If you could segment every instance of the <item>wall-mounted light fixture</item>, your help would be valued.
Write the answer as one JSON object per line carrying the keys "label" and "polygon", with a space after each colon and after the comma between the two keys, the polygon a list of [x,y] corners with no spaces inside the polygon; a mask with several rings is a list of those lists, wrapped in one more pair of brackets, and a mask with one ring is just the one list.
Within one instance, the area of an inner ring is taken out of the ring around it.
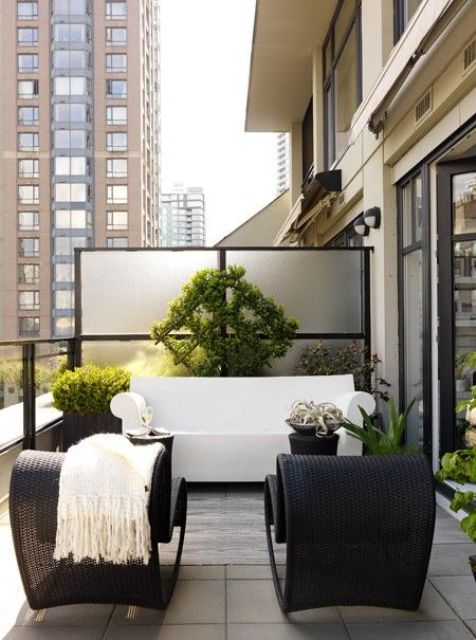
{"label": "wall-mounted light fixture", "polygon": [[367,226],[371,228],[378,229],[381,223],[381,211],[379,207],[375,206],[367,209],[363,215],[364,221]]}
{"label": "wall-mounted light fixture", "polygon": [[369,233],[369,228],[366,223],[363,214],[362,214],[354,221],[353,225],[354,231],[359,235],[363,236],[367,236]]}

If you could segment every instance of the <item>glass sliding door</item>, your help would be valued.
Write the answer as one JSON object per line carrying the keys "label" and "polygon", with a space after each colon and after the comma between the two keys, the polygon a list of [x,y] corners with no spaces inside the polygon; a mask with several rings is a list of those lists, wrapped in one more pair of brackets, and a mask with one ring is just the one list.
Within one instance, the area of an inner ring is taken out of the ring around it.
{"label": "glass sliding door", "polygon": [[438,253],[440,269],[439,277],[440,351],[439,355],[440,369],[441,419],[441,451],[445,452],[464,445],[464,430],[466,425],[463,412],[457,414],[454,409],[457,402],[471,397],[471,387],[476,384],[476,158],[449,163],[442,163],[438,168],[438,226],[439,238]]}
{"label": "glass sliding door", "polygon": [[415,401],[408,420],[406,443],[419,449],[428,449],[430,445],[429,429],[425,425],[430,403],[425,390],[427,383],[424,364],[428,346],[425,340],[427,325],[426,317],[428,310],[428,304],[424,295],[426,271],[424,267],[427,257],[426,246],[424,242],[424,228],[423,176],[420,172],[401,186],[399,202],[399,308],[400,352],[400,388],[401,408],[405,407],[413,400]]}

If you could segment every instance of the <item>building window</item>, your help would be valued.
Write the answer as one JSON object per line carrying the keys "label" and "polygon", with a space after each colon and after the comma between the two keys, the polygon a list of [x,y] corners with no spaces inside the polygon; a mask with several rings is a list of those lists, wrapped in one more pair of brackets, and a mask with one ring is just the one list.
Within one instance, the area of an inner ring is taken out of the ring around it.
{"label": "building window", "polygon": [[74,263],[60,263],[55,265],[55,282],[74,282]]}
{"label": "building window", "polygon": [[19,331],[20,335],[38,335],[40,332],[40,319],[37,317],[23,317],[19,319]]}
{"label": "building window", "polygon": [[128,200],[128,185],[107,185],[107,203],[112,204],[126,204]]}
{"label": "building window", "polygon": [[39,284],[39,265],[35,264],[22,264],[18,266],[18,284],[28,284],[35,285]]}
{"label": "building window", "polygon": [[314,164],[313,160],[314,152],[314,146],[313,105],[313,99],[309,103],[301,125],[302,139],[302,170],[303,182],[302,187],[305,191],[310,181],[314,176]]}
{"label": "building window", "polygon": [[17,20],[33,20],[38,18],[38,2],[34,1],[27,2],[21,1],[17,3]]}
{"label": "building window", "polygon": [[77,248],[86,248],[88,245],[88,238],[81,236],[76,237],[66,236],[62,236],[60,237],[56,237],[54,241],[54,247],[55,255],[61,257],[74,257],[74,250]]}
{"label": "building window", "polygon": [[86,131],[80,129],[76,130],[70,129],[72,130],[59,130],[55,131],[54,142],[56,149],[84,149],[88,147],[88,137]]}
{"label": "building window", "polygon": [[54,79],[54,87],[55,95],[60,96],[85,96],[88,92],[87,79],[83,77],[58,77]]}
{"label": "building window", "polygon": [[54,322],[54,335],[57,337],[69,337],[73,335],[74,331],[74,319],[69,317],[64,317],[60,318],[56,318]]}
{"label": "building window", "polygon": [[89,175],[88,163],[86,157],[77,156],[73,157],[55,157],[55,176],[80,176]]}
{"label": "building window", "polygon": [[125,46],[127,43],[127,32],[126,28],[108,27],[106,30],[106,44],[110,46]]}
{"label": "building window", "polygon": [[22,211],[18,213],[18,227],[20,231],[34,231],[39,230],[39,211]]}
{"label": "building window", "polygon": [[18,185],[18,200],[19,204],[39,204],[39,185]]}
{"label": "building window", "polygon": [[59,209],[55,211],[55,229],[86,229],[90,224],[88,218],[91,214],[83,209]]}
{"label": "building window", "polygon": [[59,290],[55,292],[54,305],[56,309],[74,309],[74,290]]}
{"label": "building window", "polygon": [[325,147],[327,167],[331,166],[336,160],[340,158],[348,145],[351,124],[352,118],[361,101],[361,40],[360,17],[360,0],[344,0],[340,5],[339,9],[333,20],[323,48],[324,86],[324,108],[325,118],[324,127],[326,142]]}
{"label": "building window", "polygon": [[106,71],[111,72],[123,72],[127,71],[127,54],[106,54]]}
{"label": "building window", "polygon": [[67,16],[74,15],[87,15],[89,12],[89,0],[55,0],[54,5],[54,11],[55,15],[63,15]]}
{"label": "building window", "polygon": [[111,125],[120,125],[127,124],[127,107],[123,106],[106,106],[106,124]]}
{"label": "building window", "polygon": [[127,139],[127,132],[107,132],[107,151],[126,151],[128,142]]}
{"label": "building window", "polygon": [[128,169],[127,159],[123,158],[118,159],[107,159],[106,164],[106,171],[107,177],[116,178],[120,178],[127,177]]}
{"label": "building window", "polygon": [[54,66],[55,70],[71,70],[69,69],[84,70],[88,68],[88,52],[77,50],[67,50],[65,51],[54,51]]}
{"label": "building window", "polygon": [[17,42],[19,46],[30,46],[38,44],[38,28],[26,28],[22,27],[17,29]]}
{"label": "building window", "polygon": [[39,238],[21,238],[19,241],[19,257],[39,257]]}
{"label": "building window", "polygon": [[89,108],[86,104],[80,103],[63,103],[54,105],[54,116],[55,122],[62,123],[70,123],[79,122],[84,123],[89,121]]}
{"label": "building window", "polygon": [[126,2],[122,1],[107,1],[106,4],[106,19],[127,19],[127,6]]}
{"label": "building window", "polygon": [[340,248],[359,247],[363,247],[363,237],[355,231],[354,226],[355,218],[351,223],[347,225],[344,229],[332,238],[325,246],[332,247]]}
{"label": "building window", "polygon": [[19,133],[18,136],[18,151],[38,151],[39,147],[39,133]]}
{"label": "building window", "polygon": [[410,21],[421,3],[422,0],[394,0],[394,21],[395,43],[399,39],[407,27]]}
{"label": "building window", "polygon": [[82,183],[55,183],[55,201],[58,202],[73,203],[71,202],[85,203],[89,197],[89,185]]}
{"label": "building window", "polygon": [[30,99],[38,97],[39,91],[39,80],[22,80],[18,82],[17,86],[18,90],[18,97],[22,99]]}
{"label": "building window", "polygon": [[18,161],[18,178],[37,178],[39,175],[39,159],[22,159]]}
{"label": "building window", "polygon": [[126,237],[109,237],[105,240],[107,240],[107,247],[110,248],[127,248],[128,246],[128,238]]}
{"label": "building window", "polygon": [[108,98],[118,99],[127,97],[127,80],[106,80],[106,93]]}
{"label": "building window", "polygon": [[58,43],[66,43],[68,44],[89,42],[90,39],[89,28],[86,24],[78,24],[71,23],[67,24],[56,24],[54,28],[54,40]]}
{"label": "building window", "polygon": [[107,230],[127,230],[128,226],[128,211],[107,211]]}
{"label": "building window", "polygon": [[38,69],[38,54],[18,54],[17,57],[18,71],[26,73],[32,72],[36,72]]}
{"label": "building window", "polygon": [[39,306],[40,292],[38,291],[19,291],[19,310],[38,310]]}
{"label": "building window", "polygon": [[39,120],[39,110],[37,106],[29,107],[22,106],[18,108],[18,125],[29,126],[38,124]]}

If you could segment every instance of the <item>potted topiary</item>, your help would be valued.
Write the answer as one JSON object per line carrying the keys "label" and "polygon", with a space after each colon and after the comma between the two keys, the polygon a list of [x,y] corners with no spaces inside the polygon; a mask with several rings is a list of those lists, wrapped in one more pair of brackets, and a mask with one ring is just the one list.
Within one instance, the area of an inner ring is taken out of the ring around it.
{"label": "potted topiary", "polygon": [[121,433],[122,429],[122,421],[110,412],[110,402],[113,396],[129,389],[130,381],[130,374],[122,368],[111,366],[98,366],[90,364],[71,370],[67,370],[59,374],[52,386],[53,406],[63,412],[63,450],[67,450],[70,446],[83,438],[96,433],[106,432]]}
{"label": "potted topiary", "polygon": [[[441,470],[435,474],[436,479],[440,482],[448,481],[447,484],[456,490],[449,506],[455,513],[463,509],[468,513],[460,522],[461,528],[473,542],[476,542],[476,507],[475,503],[476,491],[476,447],[468,449],[463,449],[444,454],[441,460]],[[476,555],[473,555],[468,558],[476,581]],[[463,492],[463,488],[469,489]],[[469,487],[462,487],[469,484]]]}
{"label": "potted topiary", "polygon": [[324,455],[336,455],[339,436],[335,431],[343,425],[343,412],[333,404],[328,402],[318,404],[312,401],[298,401],[293,404],[290,416],[286,421],[289,426],[293,428],[296,433],[289,435],[291,454]]}
{"label": "potted topiary", "polygon": [[199,271],[183,286],[182,291],[170,304],[165,318],[154,323],[151,328],[151,336],[157,344],[161,343],[172,356],[174,364],[184,368],[189,376],[249,376],[258,375],[263,367],[270,366],[273,359],[283,357],[291,346],[299,324],[296,318],[286,316],[282,305],[276,304],[272,298],[264,295],[259,287],[243,278],[247,270],[237,265],[231,265],[224,270],[214,269],[204,269]]}

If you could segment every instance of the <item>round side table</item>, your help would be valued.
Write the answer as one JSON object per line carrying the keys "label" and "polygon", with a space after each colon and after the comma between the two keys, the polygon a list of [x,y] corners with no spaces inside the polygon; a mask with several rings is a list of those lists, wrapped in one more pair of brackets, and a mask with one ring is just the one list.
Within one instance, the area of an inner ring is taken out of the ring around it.
{"label": "round side table", "polygon": [[318,437],[314,435],[309,436],[296,433],[291,433],[289,437],[291,452],[292,454],[305,455],[336,455],[339,436],[336,433],[330,436]]}
{"label": "round side table", "polygon": [[126,436],[132,444],[139,445],[146,445],[156,443],[162,443],[171,458],[172,456],[172,452],[174,436],[173,434],[152,436],[151,435],[137,436],[131,436],[126,433]]}

